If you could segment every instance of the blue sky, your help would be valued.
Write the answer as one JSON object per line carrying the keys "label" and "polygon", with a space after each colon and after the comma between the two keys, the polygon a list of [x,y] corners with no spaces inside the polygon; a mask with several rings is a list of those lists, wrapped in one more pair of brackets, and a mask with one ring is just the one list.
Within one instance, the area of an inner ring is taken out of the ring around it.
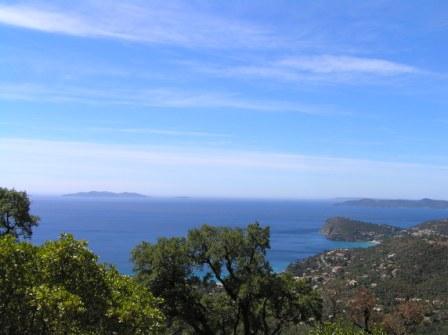
{"label": "blue sky", "polygon": [[357,196],[418,198],[423,197],[448,198],[448,100],[448,3],[443,1],[121,1],[0,1],[0,154],[4,163],[0,165],[0,184],[37,193],[59,193],[90,190],[133,191],[154,195],[175,195],[280,198],[315,198]]}

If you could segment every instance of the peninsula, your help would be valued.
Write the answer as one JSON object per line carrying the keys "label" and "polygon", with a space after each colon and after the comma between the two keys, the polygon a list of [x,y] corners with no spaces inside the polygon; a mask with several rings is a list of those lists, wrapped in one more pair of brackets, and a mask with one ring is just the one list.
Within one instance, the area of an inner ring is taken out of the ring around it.
{"label": "peninsula", "polygon": [[367,241],[378,241],[391,236],[395,235],[401,231],[402,229],[398,227],[382,224],[374,224],[342,217],[334,217],[328,219],[323,227],[322,226],[321,233],[329,240],[354,242]]}

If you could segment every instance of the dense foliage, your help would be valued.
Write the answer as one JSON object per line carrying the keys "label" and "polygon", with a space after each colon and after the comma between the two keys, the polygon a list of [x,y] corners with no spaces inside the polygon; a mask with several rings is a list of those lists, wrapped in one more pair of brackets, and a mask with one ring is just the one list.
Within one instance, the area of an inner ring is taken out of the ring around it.
{"label": "dense foliage", "polygon": [[16,238],[21,237],[27,238],[31,237],[33,228],[38,225],[39,217],[29,214],[30,206],[30,201],[26,193],[27,192],[20,192],[13,190],[15,189],[0,188],[0,236],[7,235],[11,235]]}
{"label": "dense foliage", "polygon": [[97,258],[87,247],[86,242],[76,241],[71,235],[63,235],[59,240],[46,243],[39,247],[23,242],[17,242],[13,236],[0,236],[0,334],[10,335],[65,334],[157,334],[162,330],[163,317],[158,307],[160,303],[147,289],[139,285],[131,278],[121,275],[114,269],[97,263]]}
{"label": "dense foliage", "polygon": [[165,303],[163,309],[168,319],[168,325],[172,333],[193,334],[281,334],[281,331],[291,325],[320,318],[321,301],[318,295],[311,288],[308,282],[297,280],[287,274],[275,274],[266,258],[266,252],[269,247],[269,229],[261,227],[257,224],[251,224],[245,229],[204,226],[190,231],[187,238],[162,238],[156,244],[142,243],[133,252],[137,280],[148,287],[155,295],[164,299]]}

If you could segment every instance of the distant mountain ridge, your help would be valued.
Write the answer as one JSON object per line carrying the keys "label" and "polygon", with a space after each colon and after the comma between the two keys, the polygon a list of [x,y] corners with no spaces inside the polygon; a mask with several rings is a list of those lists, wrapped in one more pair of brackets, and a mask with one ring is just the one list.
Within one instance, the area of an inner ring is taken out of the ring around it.
{"label": "distant mountain ridge", "polygon": [[444,200],[437,200],[426,198],[419,200],[393,199],[379,199],[363,198],[365,199],[351,200],[341,202],[334,204],[337,206],[348,206],[361,207],[384,208],[423,208],[444,209],[448,209],[448,201]]}
{"label": "distant mountain ridge", "polygon": [[90,191],[88,192],[81,192],[62,195],[65,197],[80,197],[101,198],[147,198],[148,196],[142,194],[129,192],[123,192],[119,193],[104,191]]}

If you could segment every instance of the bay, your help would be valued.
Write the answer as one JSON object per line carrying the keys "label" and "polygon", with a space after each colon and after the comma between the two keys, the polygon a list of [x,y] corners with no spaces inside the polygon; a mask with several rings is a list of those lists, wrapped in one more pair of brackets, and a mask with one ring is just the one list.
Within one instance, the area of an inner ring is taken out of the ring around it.
{"label": "bay", "polygon": [[132,274],[132,264],[129,257],[132,248],[142,241],[154,242],[161,237],[185,236],[189,229],[205,224],[235,227],[242,227],[257,220],[260,224],[271,226],[271,249],[268,255],[274,270],[283,271],[289,263],[328,250],[339,248],[368,247],[369,243],[353,243],[329,241],[319,234],[319,230],[327,218],[334,216],[344,216],[364,221],[408,227],[430,219],[438,219],[448,217],[448,210],[391,208],[367,208],[334,206],[335,201],[289,200],[245,200],[223,199],[167,198],[120,199],[78,198],[51,196],[32,196],[32,213],[41,217],[41,224],[35,229],[32,239],[33,243],[40,244],[47,240],[58,238],[61,233],[71,233],[78,239],[87,240],[91,249],[100,256],[100,261],[112,264],[125,274]]}

